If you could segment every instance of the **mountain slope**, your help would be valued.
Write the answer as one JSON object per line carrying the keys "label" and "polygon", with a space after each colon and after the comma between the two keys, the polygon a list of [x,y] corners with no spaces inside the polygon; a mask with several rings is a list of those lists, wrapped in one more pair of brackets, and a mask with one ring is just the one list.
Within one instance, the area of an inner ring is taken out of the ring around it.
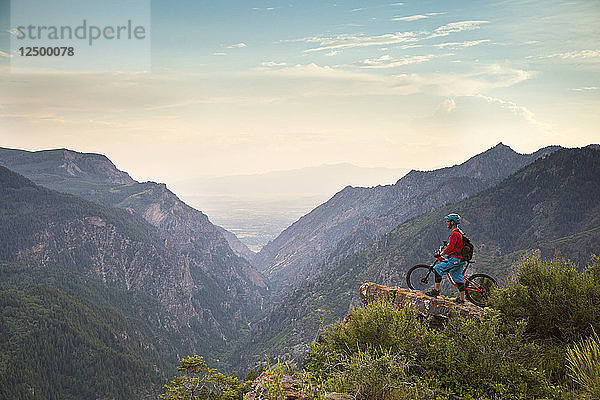
{"label": "mountain slope", "polygon": [[162,242],[185,257],[192,270],[198,269],[200,274],[206,275],[220,287],[227,289],[229,311],[235,315],[245,314],[251,316],[259,312],[266,292],[266,284],[263,277],[244,259],[239,257],[230,247],[228,241],[234,242],[239,249],[246,247],[231,235],[224,237],[223,229],[212,224],[206,215],[184,203],[164,185],[151,182],[140,183],[134,180],[126,173],[117,169],[109,159],[102,155],[76,152],[64,149],[33,152],[10,149],[0,149],[0,163],[25,175],[37,183],[58,191],[74,194],[97,203],[128,210],[138,215],[157,228]]}
{"label": "mountain slope", "polygon": [[544,148],[533,154],[524,155],[515,152],[507,146],[501,144],[456,166],[430,171],[412,171],[392,185],[363,188],[346,187],[328,201],[301,218],[261,250],[256,257],[257,266],[279,287],[294,287],[317,275],[325,268],[323,261],[333,254],[338,254],[338,261],[372,243],[401,222],[446,203],[457,201],[493,185],[503,178],[536,159],[555,150],[556,147]]}
{"label": "mountain slope", "polygon": [[19,266],[0,262],[0,332],[0,397],[4,399],[54,399],[73,398],[154,399],[171,368],[157,347],[151,331],[133,312],[123,313],[110,305],[123,294],[107,288],[99,281],[92,282],[82,276],[41,268]]}
{"label": "mountain slope", "polygon": [[[220,356],[228,349],[229,343],[239,339],[247,325],[247,317],[231,302],[232,289],[220,285],[174,246],[170,244],[158,230],[136,215],[125,210],[99,205],[74,196],[60,193],[39,186],[4,167],[0,168],[0,260],[27,265],[40,266],[99,279],[107,285],[131,293],[130,302],[134,302],[134,296],[148,296],[153,302],[142,302],[135,311],[152,329],[156,339],[166,341],[164,348],[168,356],[175,359],[173,341],[178,352],[201,352],[211,358]],[[238,295],[236,301],[250,303],[257,300]]]}
{"label": "mountain slope", "polygon": [[455,204],[439,208],[405,222],[367,248],[348,257],[340,262],[332,262],[320,277],[291,292],[280,301],[269,316],[254,325],[247,343],[238,350],[241,365],[251,364],[264,354],[279,354],[294,358],[301,356],[308,342],[314,338],[322,321],[328,323],[342,316],[353,304],[357,304],[357,287],[362,282],[373,281],[385,285],[404,286],[406,271],[414,264],[431,261],[433,252],[448,235],[442,217],[450,212],[457,212],[463,216],[461,227],[476,245],[476,261],[470,272],[481,271],[490,273],[499,278],[506,277],[513,265],[508,262],[517,258],[529,249],[540,249],[542,254],[552,256],[557,248],[566,257],[575,256],[583,262],[589,261],[589,256],[598,249],[586,246],[600,243],[600,181],[597,177],[600,172],[600,151],[591,146],[583,149],[560,150],[525,167],[491,188]]}

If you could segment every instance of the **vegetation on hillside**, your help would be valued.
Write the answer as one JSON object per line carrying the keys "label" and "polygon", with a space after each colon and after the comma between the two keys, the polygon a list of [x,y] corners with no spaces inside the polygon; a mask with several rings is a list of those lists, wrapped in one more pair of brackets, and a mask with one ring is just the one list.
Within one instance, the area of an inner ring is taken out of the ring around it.
{"label": "vegetation on hillside", "polygon": [[[600,341],[595,333],[600,327],[600,259],[595,257],[590,265],[582,269],[565,260],[545,261],[528,257],[522,263],[508,287],[496,290],[492,299],[492,307],[488,308],[481,321],[451,318],[442,330],[434,329],[412,309],[397,310],[391,303],[380,302],[356,309],[348,323],[340,321],[325,329],[311,348],[300,372],[305,382],[310,382],[311,395],[306,398],[322,398],[326,392],[346,393],[355,399],[518,399],[593,399],[600,392]],[[167,392],[170,400],[192,398]],[[274,376],[278,371],[291,372],[280,365],[271,372]],[[278,399],[276,392],[267,392],[266,398]],[[212,396],[219,396],[218,389],[212,386]],[[204,399],[213,398],[206,390]]]}
{"label": "vegetation on hillside", "polygon": [[44,285],[32,285],[20,288],[0,290],[0,399],[41,399],[112,398],[116,399],[139,398],[152,398],[164,377],[165,366],[149,338],[115,309],[99,307],[81,297]]}

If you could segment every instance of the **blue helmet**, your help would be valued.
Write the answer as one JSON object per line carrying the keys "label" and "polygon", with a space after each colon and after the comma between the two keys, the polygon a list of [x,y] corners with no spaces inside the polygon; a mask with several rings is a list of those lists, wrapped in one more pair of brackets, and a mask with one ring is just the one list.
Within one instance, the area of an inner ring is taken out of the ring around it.
{"label": "blue helmet", "polygon": [[461,219],[460,215],[453,213],[444,217],[446,221],[449,221],[454,223],[458,225],[459,224],[460,224]]}

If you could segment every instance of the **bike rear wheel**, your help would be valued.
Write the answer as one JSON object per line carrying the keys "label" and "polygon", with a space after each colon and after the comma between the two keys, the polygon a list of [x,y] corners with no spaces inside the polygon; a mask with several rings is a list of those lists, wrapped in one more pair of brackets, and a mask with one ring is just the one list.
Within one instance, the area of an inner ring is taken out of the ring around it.
{"label": "bike rear wheel", "polygon": [[407,285],[411,289],[423,291],[430,288],[434,285],[435,281],[435,276],[429,265],[419,264],[411,267],[407,273],[406,278]]}
{"label": "bike rear wheel", "polygon": [[492,292],[498,285],[494,278],[486,274],[478,273],[467,278],[466,285],[466,296],[469,301],[478,306],[485,307]]}

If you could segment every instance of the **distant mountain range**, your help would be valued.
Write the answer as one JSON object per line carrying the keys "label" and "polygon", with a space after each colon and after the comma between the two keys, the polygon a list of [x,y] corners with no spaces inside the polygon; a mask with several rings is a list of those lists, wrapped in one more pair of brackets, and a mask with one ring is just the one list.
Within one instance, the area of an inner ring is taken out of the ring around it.
{"label": "distant mountain range", "polygon": [[360,167],[347,163],[327,164],[319,166],[254,174],[191,179],[173,183],[175,190],[182,195],[235,195],[244,198],[257,198],[288,197],[293,196],[300,197],[325,195],[329,197],[348,185],[363,186],[372,186],[395,181],[409,171],[407,169],[397,168],[374,168]]}
{"label": "distant mountain range", "polygon": [[[259,355],[267,354],[297,359],[318,331],[320,324],[327,324],[344,315],[352,305],[358,303],[357,290],[360,283],[371,281],[390,286],[404,286],[406,272],[411,265],[430,261],[433,253],[448,234],[442,217],[450,212],[457,212],[463,216],[461,227],[475,243],[477,262],[471,272],[482,271],[492,274],[500,280],[509,275],[515,261],[528,251],[539,256],[563,256],[585,264],[600,245],[600,149],[595,145],[586,148],[557,150],[548,155],[548,148],[541,153],[546,155],[485,190],[457,202],[447,201],[447,204],[397,225],[393,230],[359,251],[342,251],[341,255],[332,254],[324,262],[320,273],[284,296],[264,319],[254,324],[246,342],[238,349],[236,362],[240,365],[251,365]],[[494,153],[511,154],[502,146],[482,154],[488,157]]]}
{"label": "distant mountain range", "polygon": [[[212,221],[235,233],[243,243],[257,253],[268,241],[273,239],[291,224],[348,185],[361,186],[371,186],[394,182],[409,171],[405,169],[375,168],[365,168],[346,163],[326,165],[289,170],[275,171],[259,174],[190,179],[171,183],[172,189],[187,203],[207,213]],[[246,253],[245,257],[250,260],[254,255]]]}
{"label": "distant mountain range", "polygon": [[323,262],[334,253],[338,255],[338,260],[360,250],[391,230],[400,223],[446,203],[458,201],[487,188],[536,159],[554,151],[559,147],[548,147],[531,154],[519,154],[502,143],[493,148],[459,165],[432,171],[412,171],[392,185],[379,186],[371,188],[347,187],[338,193],[329,200],[298,220],[262,249],[255,258],[255,264],[276,287],[286,289],[293,288],[320,274],[324,268]]}

